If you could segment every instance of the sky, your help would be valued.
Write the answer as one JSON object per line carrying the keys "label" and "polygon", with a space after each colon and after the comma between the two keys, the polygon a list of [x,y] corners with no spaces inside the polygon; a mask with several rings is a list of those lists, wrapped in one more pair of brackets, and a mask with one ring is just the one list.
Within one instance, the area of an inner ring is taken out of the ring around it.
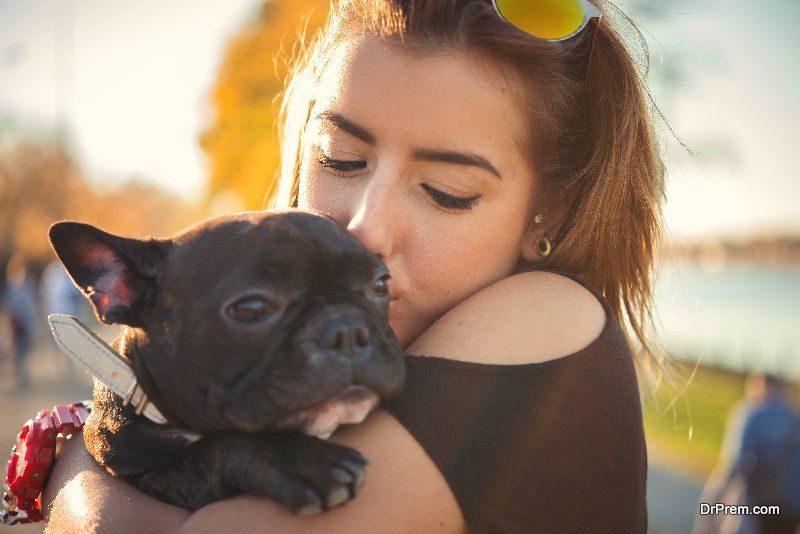
{"label": "sky", "polygon": [[[210,120],[209,95],[227,41],[259,6],[254,0],[137,0],[0,0],[0,131],[47,131],[63,123],[81,163],[94,179],[110,181],[136,176],[155,182],[192,200],[204,194],[207,165],[196,140]],[[795,26],[800,18],[800,2],[773,0],[754,2],[747,0],[625,0],[617,3],[632,15],[649,43],[651,56],[650,84],[662,112],[686,149],[660,124],[668,173],[666,216],[670,237],[681,239],[713,235],[733,236],[775,232],[800,233],[800,168],[797,145],[800,134],[800,60],[800,38]]]}
{"label": "sky", "polygon": [[797,104],[800,86],[800,39],[795,23],[800,15],[800,3],[780,0],[753,2],[746,0],[722,0],[682,1],[662,0],[660,10],[637,19],[650,44],[653,73],[651,80],[655,95],[670,123],[680,138],[696,155],[690,154],[668,136],[666,164],[669,171],[666,212],[668,225],[676,235],[755,234],[771,230],[800,234],[800,161],[797,157],[797,141],[800,136],[800,108]]}
{"label": "sky", "polygon": [[198,145],[198,136],[210,119],[209,96],[227,42],[258,5],[251,0],[136,0],[0,0],[0,122],[13,120],[15,128],[45,131],[65,121],[81,162],[93,176],[114,180],[137,176],[154,181],[191,199],[203,195],[206,171],[203,155]]}

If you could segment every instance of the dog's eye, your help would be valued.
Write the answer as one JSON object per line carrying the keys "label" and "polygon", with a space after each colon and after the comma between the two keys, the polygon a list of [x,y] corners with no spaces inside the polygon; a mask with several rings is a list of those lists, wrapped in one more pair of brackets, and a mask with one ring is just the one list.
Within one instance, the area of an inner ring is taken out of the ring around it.
{"label": "dog's eye", "polygon": [[390,277],[388,274],[386,274],[375,280],[371,289],[372,294],[379,297],[384,297],[388,295],[388,282],[387,282]]}
{"label": "dog's eye", "polygon": [[276,308],[272,304],[262,297],[258,296],[248,296],[240,299],[229,305],[226,310],[229,316],[243,323],[253,323],[263,319]]}

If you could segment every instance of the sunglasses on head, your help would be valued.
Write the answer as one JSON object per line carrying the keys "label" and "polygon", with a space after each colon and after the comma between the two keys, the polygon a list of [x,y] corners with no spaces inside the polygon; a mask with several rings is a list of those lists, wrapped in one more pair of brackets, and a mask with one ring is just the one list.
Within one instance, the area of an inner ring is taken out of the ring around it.
{"label": "sunglasses on head", "polygon": [[600,10],[588,0],[491,0],[498,14],[506,21],[521,30],[538,38],[551,41],[564,41],[577,35],[586,28],[591,19],[595,18],[599,20],[602,14]]}

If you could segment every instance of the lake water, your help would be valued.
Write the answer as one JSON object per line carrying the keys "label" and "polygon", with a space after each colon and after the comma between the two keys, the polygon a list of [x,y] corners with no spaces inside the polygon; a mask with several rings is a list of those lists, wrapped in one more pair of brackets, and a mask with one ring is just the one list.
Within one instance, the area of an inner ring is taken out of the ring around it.
{"label": "lake water", "polygon": [[703,270],[699,265],[686,263],[669,263],[662,270],[656,285],[656,309],[660,323],[660,339],[671,353],[694,360],[699,357],[702,361],[740,370],[763,370],[791,376],[800,375],[800,269],[782,269],[758,266],[726,266]]}

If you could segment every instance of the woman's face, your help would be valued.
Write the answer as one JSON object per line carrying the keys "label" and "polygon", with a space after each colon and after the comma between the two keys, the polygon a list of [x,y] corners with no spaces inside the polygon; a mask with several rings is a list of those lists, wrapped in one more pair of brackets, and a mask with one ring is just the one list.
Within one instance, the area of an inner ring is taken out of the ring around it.
{"label": "woman's face", "polygon": [[512,273],[521,254],[530,262],[535,238],[529,229],[533,175],[520,149],[524,139],[524,127],[508,81],[459,52],[415,57],[373,39],[340,46],[322,77],[304,138],[299,190],[299,207],[315,209],[333,217],[387,264],[391,275],[389,321],[402,347],[406,347],[446,311],[475,292]]}

